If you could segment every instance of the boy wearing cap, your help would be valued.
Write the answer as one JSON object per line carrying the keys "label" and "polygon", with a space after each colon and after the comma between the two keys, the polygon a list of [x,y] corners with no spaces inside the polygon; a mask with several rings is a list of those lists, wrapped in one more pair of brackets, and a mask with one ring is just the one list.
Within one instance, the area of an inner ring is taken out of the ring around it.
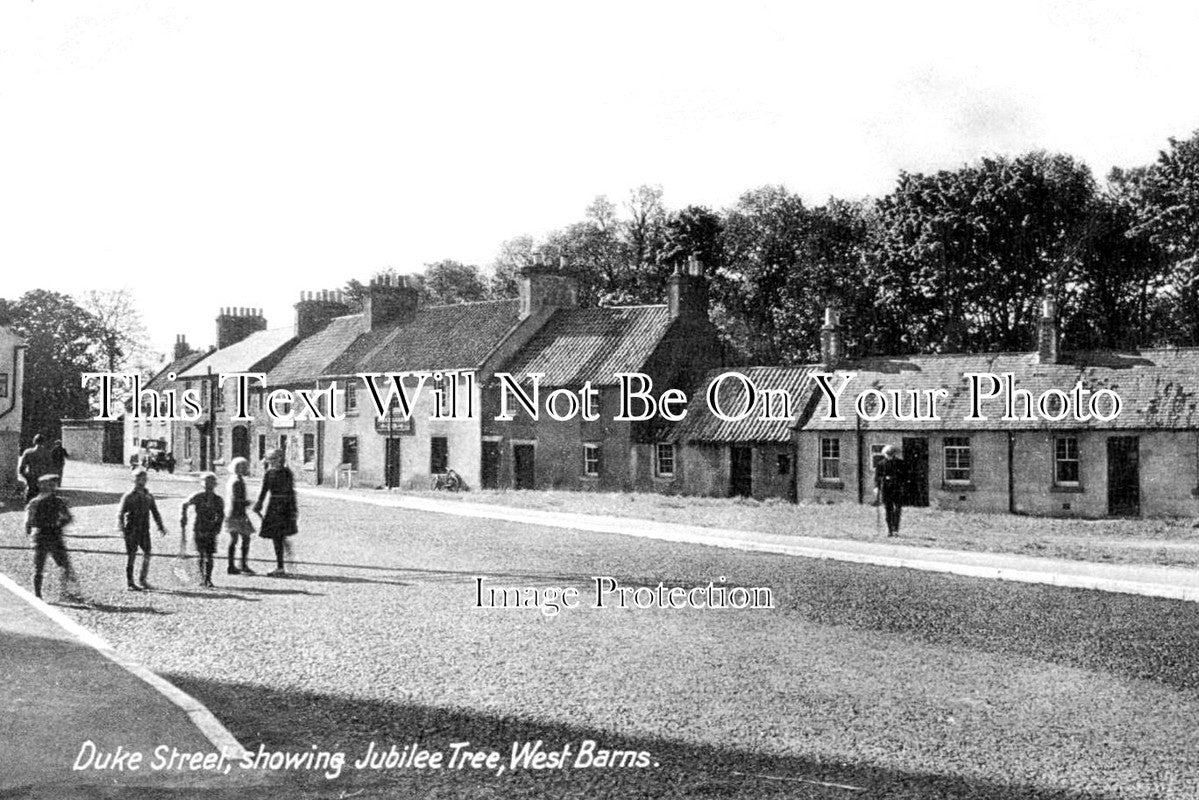
{"label": "boy wearing cap", "polygon": [[[127,557],[126,566],[127,589],[131,591],[151,590],[148,579],[151,556],[150,517],[154,519],[160,535],[165,535],[165,529],[153,495],[147,489],[148,475],[146,469],[138,466],[132,473],[134,486],[122,496],[118,512],[118,525],[123,533]],[[133,570],[139,548],[144,553],[139,583],[134,583]]]}
{"label": "boy wearing cap", "polygon": [[[74,584],[76,580],[63,539],[63,529],[73,518],[64,500],[56,494],[58,475],[47,474],[37,478],[38,493],[26,506],[25,534],[33,536],[34,556],[34,569],[33,584],[35,597],[41,598],[45,563],[47,556],[52,557],[57,565],[62,569],[64,586]],[[74,591],[63,591],[64,596],[74,596]]]}
{"label": "boy wearing cap", "polygon": [[209,588],[213,587],[212,576],[216,543],[225,515],[223,499],[214,492],[218,478],[210,472],[201,476],[204,489],[188,498],[181,507],[181,538],[186,536],[189,505],[195,508],[194,530],[194,539],[199,558],[199,566],[202,585]]}

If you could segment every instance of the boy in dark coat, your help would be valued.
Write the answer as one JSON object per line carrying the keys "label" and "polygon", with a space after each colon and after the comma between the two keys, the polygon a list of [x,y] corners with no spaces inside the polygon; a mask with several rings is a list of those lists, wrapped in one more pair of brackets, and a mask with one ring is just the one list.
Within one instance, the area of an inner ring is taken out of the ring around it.
{"label": "boy in dark coat", "polygon": [[[26,534],[33,536],[34,558],[33,588],[35,596],[41,599],[45,564],[47,556],[52,557],[57,565],[62,569],[64,586],[73,586],[76,580],[63,539],[63,528],[71,522],[73,518],[65,502],[56,494],[58,475],[47,474],[40,477],[36,482],[40,492],[26,505]],[[74,590],[64,590],[64,596],[75,597]]]}
{"label": "boy in dark coat", "polygon": [[213,587],[212,576],[217,539],[225,516],[223,499],[215,493],[217,478],[213,473],[207,473],[202,476],[203,490],[194,494],[183,503],[180,516],[181,537],[185,537],[188,519],[188,507],[195,507],[194,539],[199,559],[199,568],[202,585],[209,588]]}
{"label": "boy in dark coat", "polygon": [[[152,588],[148,582],[148,577],[152,552],[150,532],[150,517],[156,523],[160,537],[165,534],[165,529],[153,495],[147,490],[148,474],[144,468],[138,467],[132,472],[134,487],[122,496],[118,512],[118,525],[123,533],[127,557],[126,564],[127,588],[131,591],[148,590]],[[139,548],[144,553],[139,583],[134,583],[133,570]]]}

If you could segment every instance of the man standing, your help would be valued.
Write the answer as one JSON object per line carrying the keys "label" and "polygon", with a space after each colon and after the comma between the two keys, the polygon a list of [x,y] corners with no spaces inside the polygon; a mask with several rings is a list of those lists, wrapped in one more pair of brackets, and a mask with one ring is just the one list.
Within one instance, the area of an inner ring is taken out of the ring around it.
{"label": "man standing", "polygon": [[33,437],[33,447],[27,449],[21,454],[18,464],[17,470],[19,478],[25,483],[26,489],[26,504],[38,495],[38,480],[42,475],[55,474],[52,461],[50,448],[46,447],[43,435],[39,433]]}
{"label": "man standing", "polygon": [[906,472],[897,447],[893,445],[888,445],[883,448],[883,458],[875,469],[875,504],[881,501],[884,506],[889,537],[899,535],[902,504],[906,480]]}

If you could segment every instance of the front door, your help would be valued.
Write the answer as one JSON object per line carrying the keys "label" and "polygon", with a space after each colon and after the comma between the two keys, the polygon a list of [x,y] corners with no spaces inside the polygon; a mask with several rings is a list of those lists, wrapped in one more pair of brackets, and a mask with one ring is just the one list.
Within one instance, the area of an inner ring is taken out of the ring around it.
{"label": "front door", "polygon": [[384,467],[385,487],[390,488],[395,488],[400,485],[401,443],[400,438],[390,437],[385,440],[385,463]]}
{"label": "front door", "polygon": [[903,504],[907,506],[927,507],[929,503],[929,462],[928,439],[923,437],[906,437],[901,440],[906,482]]}
{"label": "front door", "polygon": [[1107,439],[1108,473],[1108,512],[1111,516],[1134,517],[1140,516],[1139,465],[1139,438],[1134,436],[1114,436]]}
{"label": "front door", "polygon": [[513,461],[514,489],[535,489],[535,447],[531,444],[514,444],[513,449]]}
{"label": "front door", "polygon": [[730,496],[739,497],[752,497],[752,448],[733,446],[730,450]]}
{"label": "front door", "polygon": [[249,431],[247,427],[243,425],[233,426],[231,437],[231,449],[232,457],[237,458],[237,457],[249,459],[251,454],[250,451],[250,444]]}
{"label": "front door", "polygon": [[501,454],[500,442],[494,441],[483,441],[482,446],[481,477],[482,489],[498,489]]}

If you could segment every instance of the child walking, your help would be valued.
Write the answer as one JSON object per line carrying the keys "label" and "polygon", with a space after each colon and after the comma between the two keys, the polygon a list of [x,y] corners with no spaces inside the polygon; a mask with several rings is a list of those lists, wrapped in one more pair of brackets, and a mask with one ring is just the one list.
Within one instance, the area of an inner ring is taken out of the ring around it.
{"label": "child walking", "polygon": [[[151,590],[148,577],[152,552],[150,532],[150,519],[152,515],[160,535],[165,535],[165,529],[154,498],[147,488],[148,474],[144,468],[139,467],[132,472],[134,486],[122,496],[118,512],[118,526],[123,533],[127,557],[126,564],[127,589],[131,591]],[[139,583],[134,582],[133,572],[137,553],[139,549],[144,553]]]}
{"label": "child walking", "polygon": [[47,556],[51,556],[62,571],[63,581],[63,596],[69,598],[77,597],[73,587],[77,582],[63,539],[63,528],[71,522],[73,518],[65,501],[56,494],[59,478],[54,474],[47,474],[37,478],[38,494],[29,501],[26,507],[26,534],[33,537],[34,559],[33,587],[35,596],[41,599],[45,564]]}
{"label": "child walking", "polygon": [[[249,470],[249,464],[246,458],[237,457],[231,460],[228,469],[232,476],[228,482],[226,497],[227,507],[226,528],[230,535],[230,542],[228,548],[228,575],[242,574],[251,575],[255,574],[248,564],[248,558],[251,539],[255,531],[247,512],[249,505],[244,479]],[[240,568],[235,565],[235,557],[240,539]]]}
{"label": "child walking", "polygon": [[[284,556],[289,549],[288,538],[296,534],[298,510],[294,488],[294,475],[284,462],[284,455],[281,450],[273,449],[266,456],[268,468],[264,476],[259,496],[252,510],[263,517],[259,536],[273,540],[277,568],[267,575],[271,577],[285,577]],[[264,503],[267,509],[263,513]]]}
{"label": "child walking", "polygon": [[186,534],[189,506],[195,508],[194,530],[194,540],[198,555],[200,576],[203,587],[213,588],[212,575],[217,538],[224,520],[224,504],[222,498],[214,492],[218,478],[210,472],[201,476],[204,488],[190,497],[182,504],[180,521],[181,529],[181,539],[185,539]]}

